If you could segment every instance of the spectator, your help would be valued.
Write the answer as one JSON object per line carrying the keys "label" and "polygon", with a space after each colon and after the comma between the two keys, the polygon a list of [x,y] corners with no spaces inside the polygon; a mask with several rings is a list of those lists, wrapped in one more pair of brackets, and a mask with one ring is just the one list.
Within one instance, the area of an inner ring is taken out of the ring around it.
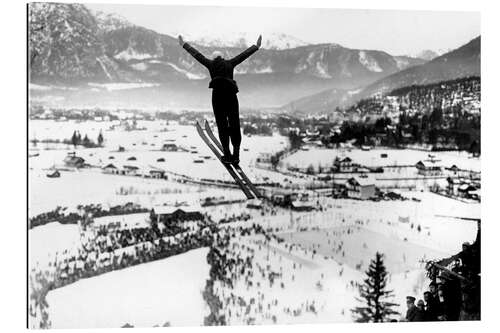
{"label": "spectator", "polygon": [[437,284],[435,282],[431,282],[429,285],[429,290],[431,294],[431,295],[434,299],[434,301],[438,301],[438,295]]}
{"label": "spectator", "polygon": [[439,307],[440,311],[439,310],[438,320],[443,321],[449,320],[448,319],[447,315],[449,311],[447,301],[445,298],[444,293],[444,288],[440,287],[438,290]]}
{"label": "spectator", "polygon": [[417,309],[414,321],[420,322],[425,321],[425,308],[424,301],[420,299],[417,303]]}
{"label": "spectator", "polygon": [[418,310],[414,303],[415,303],[415,297],[411,296],[407,296],[406,299],[407,308],[406,318],[405,316],[406,321],[410,322],[414,322],[418,314]]}
{"label": "spectator", "polygon": [[424,291],[425,311],[425,321],[437,321],[439,303],[435,299],[430,291],[426,291],[425,293]]}

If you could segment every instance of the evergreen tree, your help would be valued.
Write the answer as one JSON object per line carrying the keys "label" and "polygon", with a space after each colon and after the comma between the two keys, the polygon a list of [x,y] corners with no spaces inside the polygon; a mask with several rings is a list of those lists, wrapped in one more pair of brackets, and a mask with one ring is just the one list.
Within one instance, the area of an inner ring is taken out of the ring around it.
{"label": "evergreen tree", "polygon": [[76,149],[76,145],[78,144],[78,138],[77,133],[75,130],[71,138],[71,142],[74,146]]}
{"label": "evergreen tree", "polygon": [[97,141],[99,146],[102,146],[104,140],[103,138],[102,131],[100,131],[98,136]]}
{"label": "evergreen tree", "polygon": [[90,143],[90,140],[86,134],[83,140],[83,145],[86,147],[88,147]]}
{"label": "evergreen tree", "polygon": [[300,148],[302,144],[302,140],[300,136],[296,133],[292,131],[290,131],[289,136],[290,147],[293,151],[293,149],[298,149]]}
{"label": "evergreen tree", "polygon": [[313,165],[311,164],[307,167],[306,172],[307,174],[311,175],[315,174],[315,170]]}
{"label": "evergreen tree", "polygon": [[377,252],[374,260],[372,260],[368,269],[366,272],[367,277],[364,281],[364,284],[360,286],[359,290],[361,298],[355,298],[364,305],[351,310],[357,322],[382,322],[388,320],[390,316],[398,314],[399,313],[392,309],[396,304],[388,301],[389,298],[393,297],[393,292],[386,290],[387,280],[387,272],[383,262],[383,255]]}

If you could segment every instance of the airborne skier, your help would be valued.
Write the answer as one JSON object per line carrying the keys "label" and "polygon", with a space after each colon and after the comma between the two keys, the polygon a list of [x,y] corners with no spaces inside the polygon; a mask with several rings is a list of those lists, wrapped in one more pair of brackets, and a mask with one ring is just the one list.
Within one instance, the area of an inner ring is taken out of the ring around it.
{"label": "airborne skier", "polygon": [[[216,51],[212,53],[212,59],[207,58],[186,42],[179,36],[179,44],[199,62],[206,67],[209,71],[211,79],[209,86],[212,90],[212,105],[215,118],[218,129],[219,137],[223,150],[222,162],[228,164],[239,164],[241,137],[239,114],[239,106],[237,97],[238,87],[233,77],[234,68],[249,57],[259,49],[261,45],[262,36],[259,36],[256,43],[240,54],[229,60],[224,59],[221,51]],[[233,147],[233,153],[231,154],[229,146],[230,140]]]}

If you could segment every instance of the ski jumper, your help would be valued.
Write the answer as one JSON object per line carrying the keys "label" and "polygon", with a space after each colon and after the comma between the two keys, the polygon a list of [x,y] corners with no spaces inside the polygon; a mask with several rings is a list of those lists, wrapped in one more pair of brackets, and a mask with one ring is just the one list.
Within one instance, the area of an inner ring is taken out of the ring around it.
{"label": "ski jumper", "polygon": [[213,59],[208,59],[190,45],[184,42],[183,48],[195,58],[199,62],[209,70],[211,80],[208,87],[212,89],[212,105],[221,144],[223,148],[224,155],[230,156],[229,141],[233,147],[233,156],[239,157],[239,152],[241,141],[241,135],[239,113],[239,105],[237,95],[238,91],[238,87],[233,77],[234,68],[249,57],[258,50],[258,46],[254,45],[232,59],[227,60],[221,57]]}

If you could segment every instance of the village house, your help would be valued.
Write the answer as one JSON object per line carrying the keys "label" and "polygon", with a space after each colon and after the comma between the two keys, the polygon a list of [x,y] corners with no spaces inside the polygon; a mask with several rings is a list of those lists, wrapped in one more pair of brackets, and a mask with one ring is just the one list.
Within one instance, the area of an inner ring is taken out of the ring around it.
{"label": "village house", "polygon": [[201,206],[197,205],[179,206],[167,205],[162,206],[158,206],[154,207],[151,211],[150,216],[151,223],[156,224],[161,224],[168,225],[174,223],[179,223],[191,221],[200,221],[204,219],[204,217],[201,211]]}
{"label": "village house", "polygon": [[147,178],[152,178],[161,179],[165,178],[165,170],[151,166],[147,166],[149,167],[145,167],[142,171],[143,176]]}
{"label": "village house", "polygon": [[266,152],[260,152],[256,160],[256,162],[261,163],[271,163],[272,153]]}
{"label": "village house", "polygon": [[313,200],[310,199],[308,194],[303,193],[300,197],[301,198],[296,198],[295,200],[291,201],[291,208],[296,211],[311,211],[315,209],[316,205]]}
{"label": "village house", "polygon": [[435,164],[435,162],[426,162],[420,161],[415,165],[418,171],[418,174],[425,176],[438,176],[442,174],[442,168],[438,165]]}
{"label": "village house", "polygon": [[477,190],[476,186],[473,185],[469,183],[463,183],[465,184],[461,184],[458,188],[458,196],[463,198],[472,199],[472,194],[475,194]]}
{"label": "village house", "polygon": [[347,180],[345,184],[347,191],[348,197],[353,198],[364,200],[372,198],[376,196],[376,187],[373,178],[366,175],[361,175],[363,176],[352,177]]}
{"label": "village house", "polygon": [[457,178],[447,177],[447,187],[446,191],[448,195],[456,197],[476,200],[480,200],[480,183],[474,182],[469,179]]}
{"label": "village house", "polygon": [[134,165],[124,165],[122,170],[121,173],[122,174],[131,176],[135,176],[139,175],[139,167]]}
{"label": "village house", "polygon": [[313,190],[316,195],[320,197],[333,197],[334,193],[334,189],[332,188],[318,188],[320,189],[315,189]]}
{"label": "village house", "polygon": [[457,196],[458,194],[458,189],[461,183],[461,182],[458,178],[448,177],[447,180],[447,187],[446,191],[448,195],[453,196]]}
{"label": "village house", "polygon": [[71,167],[80,168],[84,167],[85,161],[82,157],[76,156],[76,153],[74,152],[70,152],[72,153],[68,153],[66,157],[64,158],[64,162],[66,166]]}
{"label": "village house", "polygon": [[101,168],[103,172],[103,173],[108,174],[120,174],[120,170],[115,164],[111,163],[110,163]]}
{"label": "village house", "polygon": [[458,168],[456,165],[452,165],[450,168],[446,168],[447,171],[455,177],[462,178],[473,178],[471,177],[473,173],[474,172],[467,170]]}
{"label": "village house", "polygon": [[60,170],[55,169],[57,170],[54,170],[46,175],[49,178],[59,178],[61,175],[59,171]]}
{"label": "village house", "polygon": [[165,151],[174,152],[178,151],[178,148],[176,144],[172,143],[164,143],[162,147],[162,151]]}
{"label": "village house", "polygon": [[280,190],[273,189],[268,192],[264,194],[268,197],[269,197],[272,202],[277,205],[282,206],[290,206],[292,202],[298,199],[298,194],[289,190],[284,190],[286,189]]}
{"label": "village house", "polygon": [[352,159],[350,157],[346,157],[342,159],[335,158],[334,165],[335,166],[337,171],[340,172],[347,172],[345,173],[354,172],[356,168],[356,166],[352,163]]}

